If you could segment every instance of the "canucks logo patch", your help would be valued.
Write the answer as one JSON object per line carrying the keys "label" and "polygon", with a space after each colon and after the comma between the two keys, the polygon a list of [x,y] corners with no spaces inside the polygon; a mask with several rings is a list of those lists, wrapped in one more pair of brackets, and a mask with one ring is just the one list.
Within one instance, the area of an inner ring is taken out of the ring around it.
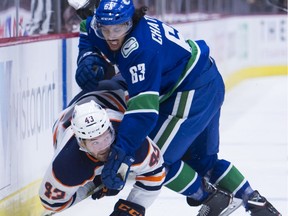
{"label": "canucks logo patch", "polygon": [[129,5],[130,4],[130,0],[123,0],[123,2],[125,5]]}
{"label": "canucks logo patch", "polygon": [[124,43],[122,47],[121,52],[124,58],[126,58],[135,50],[139,48],[139,45],[135,37],[132,37],[130,38]]}

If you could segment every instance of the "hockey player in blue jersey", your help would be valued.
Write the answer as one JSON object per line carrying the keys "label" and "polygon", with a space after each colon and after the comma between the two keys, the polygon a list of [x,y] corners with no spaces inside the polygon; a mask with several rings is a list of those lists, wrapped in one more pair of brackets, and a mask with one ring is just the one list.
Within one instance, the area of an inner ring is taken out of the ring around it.
{"label": "hockey player in blue jersey", "polygon": [[[214,215],[211,200],[207,193],[197,191],[202,176],[217,186],[224,189],[243,200],[245,208],[253,216],[268,215],[281,215],[267,200],[251,187],[242,174],[228,161],[218,159],[219,143],[219,122],[221,106],[223,102],[225,93],[223,81],[214,61],[209,54],[209,48],[203,40],[197,41],[187,40],[175,29],[157,19],[145,15],[143,8],[135,10],[131,0],[102,0],[93,17],[89,17],[81,24],[78,63],[76,78],[79,85],[84,87],[93,80],[97,86],[97,80],[103,79],[105,64],[96,57],[101,55],[111,64],[118,68],[127,83],[129,96],[128,106],[118,132],[116,144],[111,148],[111,152],[103,170],[102,177],[104,184],[108,187],[114,189],[123,187],[126,179],[120,179],[114,171],[120,169],[124,156],[129,156],[133,158],[142,140],[148,135],[156,142],[164,156],[165,164],[168,170],[166,180],[166,186],[186,196],[189,205],[204,204],[199,213],[208,211],[207,215]],[[85,77],[94,78],[87,84]],[[98,64],[96,69],[94,63]]]}

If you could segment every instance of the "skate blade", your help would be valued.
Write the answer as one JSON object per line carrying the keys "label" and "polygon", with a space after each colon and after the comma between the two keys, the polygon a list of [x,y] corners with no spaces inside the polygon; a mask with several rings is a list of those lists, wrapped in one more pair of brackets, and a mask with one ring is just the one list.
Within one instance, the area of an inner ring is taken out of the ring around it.
{"label": "skate blade", "polygon": [[231,202],[226,209],[222,212],[221,213],[219,216],[227,216],[229,215],[241,206],[243,202],[242,200],[234,197],[233,198]]}

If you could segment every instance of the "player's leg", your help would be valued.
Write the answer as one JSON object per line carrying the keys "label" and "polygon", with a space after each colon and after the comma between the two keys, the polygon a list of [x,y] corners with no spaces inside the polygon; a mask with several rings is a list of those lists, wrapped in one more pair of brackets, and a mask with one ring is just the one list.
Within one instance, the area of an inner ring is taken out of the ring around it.
{"label": "player's leg", "polygon": [[200,176],[189,166],[182,161],[178,161],[170,166],[168,168],[166,179],[164,185],[170,189],[187,197],[187,203],[191,206],[198,206],[204,204],[200,210],[199,214],[209,216],[218,216],[222,212],[226,210],[229,205],[232,201],[232,195],[225,192],[215,187]]}
{"label": "player's leg", "polygon": [[[155,141],[160,148],[167,166],[169,170],[166,179],[166,186],[175,191],[191,198],[191,200],[196,200],[198,204],[206,203],[210,200],[213,200],[217,197],[223,197],[221,205],[213,206],[213,212],[220,212],[227,207],[231,199],[230,195],[217,189],[212,191],[208,189],[202,181],[202,177],[197,174],[190,166],[182,162],[178,162],[189,148],[193,142],[199,135],[209,124],[214,115],[218,114],[224,98],[224,87],[222,77],[218,76],[210,83],[198,89],[185,92],[180,92],[166,100],[163,104],[160,105],[159,117],[157,125],[153,131],[149,136]],[[218,151],[218,137],[215,137],[216,148],[209,148],[209,152],[216,154]]]}
{"label": "player's leg", "polygon": [[[219,75],[212,81],[206,85],[198,89],[189,91],[176,93],[159,105],[159,115],[157,123],[153,130],[149,135],[149,136],[158,146],[161,150],[166,164],[172,164],[181,159],[193,142],[207,126],[211,120],[219,111],[224,99],[224,85],[221,76]],[[207,150],[212,154],[218,152],[217,148]],[[215,142],[218,142],[219,137],[215,137]]]}
{"label": "player's leg", "polygon": [[[203,145],[206,141],[206,145],[209,146],[206,140],[209,128],[208,126],[203,132],[206,136],[199,135],[195,141],[194,145],[190,147],[183,158],[184,161],[197,172],[201,175],[208,179],[210,183],[211,183],[220,189],[228,192],[234,195],[234,197],[243,200],[243,204],[247,211],[250,211],[252,216],[265,215],[269,216],[276,215],[280,215],[276,209],[262,196],[258,192],[253,190],[248,182],[245,178],[243,174],[230,162],[225,160],[221,160],[217,159],[217,155],[201,155],[199,152],[197,155],[197,149],[193,148],[194,146],[198,146],[198,143]],[[213,128],[213,122],[209,125]]]}
{"label": "player's leg", "polygon": [[264,215],[270,216],[275,215],[279,215],[278,211],[262,196],[258,192],[253,190],[248,182],[243,175],[231,162],[224,160],[219,160],[216,155],[218,154],[210,155],[208,150],[205,154],[205,149],[213,148],[217,148],[218,145],[214,138],[217,137],[217,131],[215,129],[219,123],[219,114],[216,114],[209,124],[201,134],[196,138],[194,142],[187,151],[182,159],[200,175],[208,179],[210,183],[214,185],[218,188],[234,195],[234,197],[243,200],[243,204],[248,212],[249,210],[253,216]]}

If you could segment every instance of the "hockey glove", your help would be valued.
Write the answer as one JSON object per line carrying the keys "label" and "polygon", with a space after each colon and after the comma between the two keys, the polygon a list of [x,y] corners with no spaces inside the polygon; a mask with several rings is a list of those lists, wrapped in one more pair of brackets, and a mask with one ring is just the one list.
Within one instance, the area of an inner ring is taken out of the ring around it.
{"label": "hockey glove", "polygon": [[[114,196],[116,195],[121,191],[119,190],[108,189],[107,187],[104,187],[102,188],[91,195],[91,196],[93,200],[99,199],[105,196]],[[99,175],[95,177],[93,181],[96,187],[100,186],[102,184],[101,177],[100,175]]]}
{"label": "hockey glove", "polygon": [[79,59],[75,77],[77,83],[81,89],[90,91],[95,90],[98,85],[98,82],[104,78],[104,74],[107,67],[107,62],[98,54],[94,52],[85,52],[81,58]]}
{"label": "hockey glove", "polygon": [[98,191],[91,195],[91,196],[93,200],[100,199],[105,196],[115,196],[121,191],[119,190],[108,189],[107,187],[103,187],[102,189]]}
{"label": "hockey glove", "polygon": [[138,204],[132,202],[126,201],[128,200],[119,199],[119,201],[115,204],[114,209],[114,210],[110,216],[145,216],[145,208],[142,206]]}
{"label": "hockey glove", "polygon": [[111,148],[107,161],[104,165],[101,175],[103,184],[108,188],[111,189],[120,190],[124,187],[127,177],[129,173],[130,167],[134,161],[134,159],[130,156],[126,155],[126,153],[120,148],[114,145]]}

